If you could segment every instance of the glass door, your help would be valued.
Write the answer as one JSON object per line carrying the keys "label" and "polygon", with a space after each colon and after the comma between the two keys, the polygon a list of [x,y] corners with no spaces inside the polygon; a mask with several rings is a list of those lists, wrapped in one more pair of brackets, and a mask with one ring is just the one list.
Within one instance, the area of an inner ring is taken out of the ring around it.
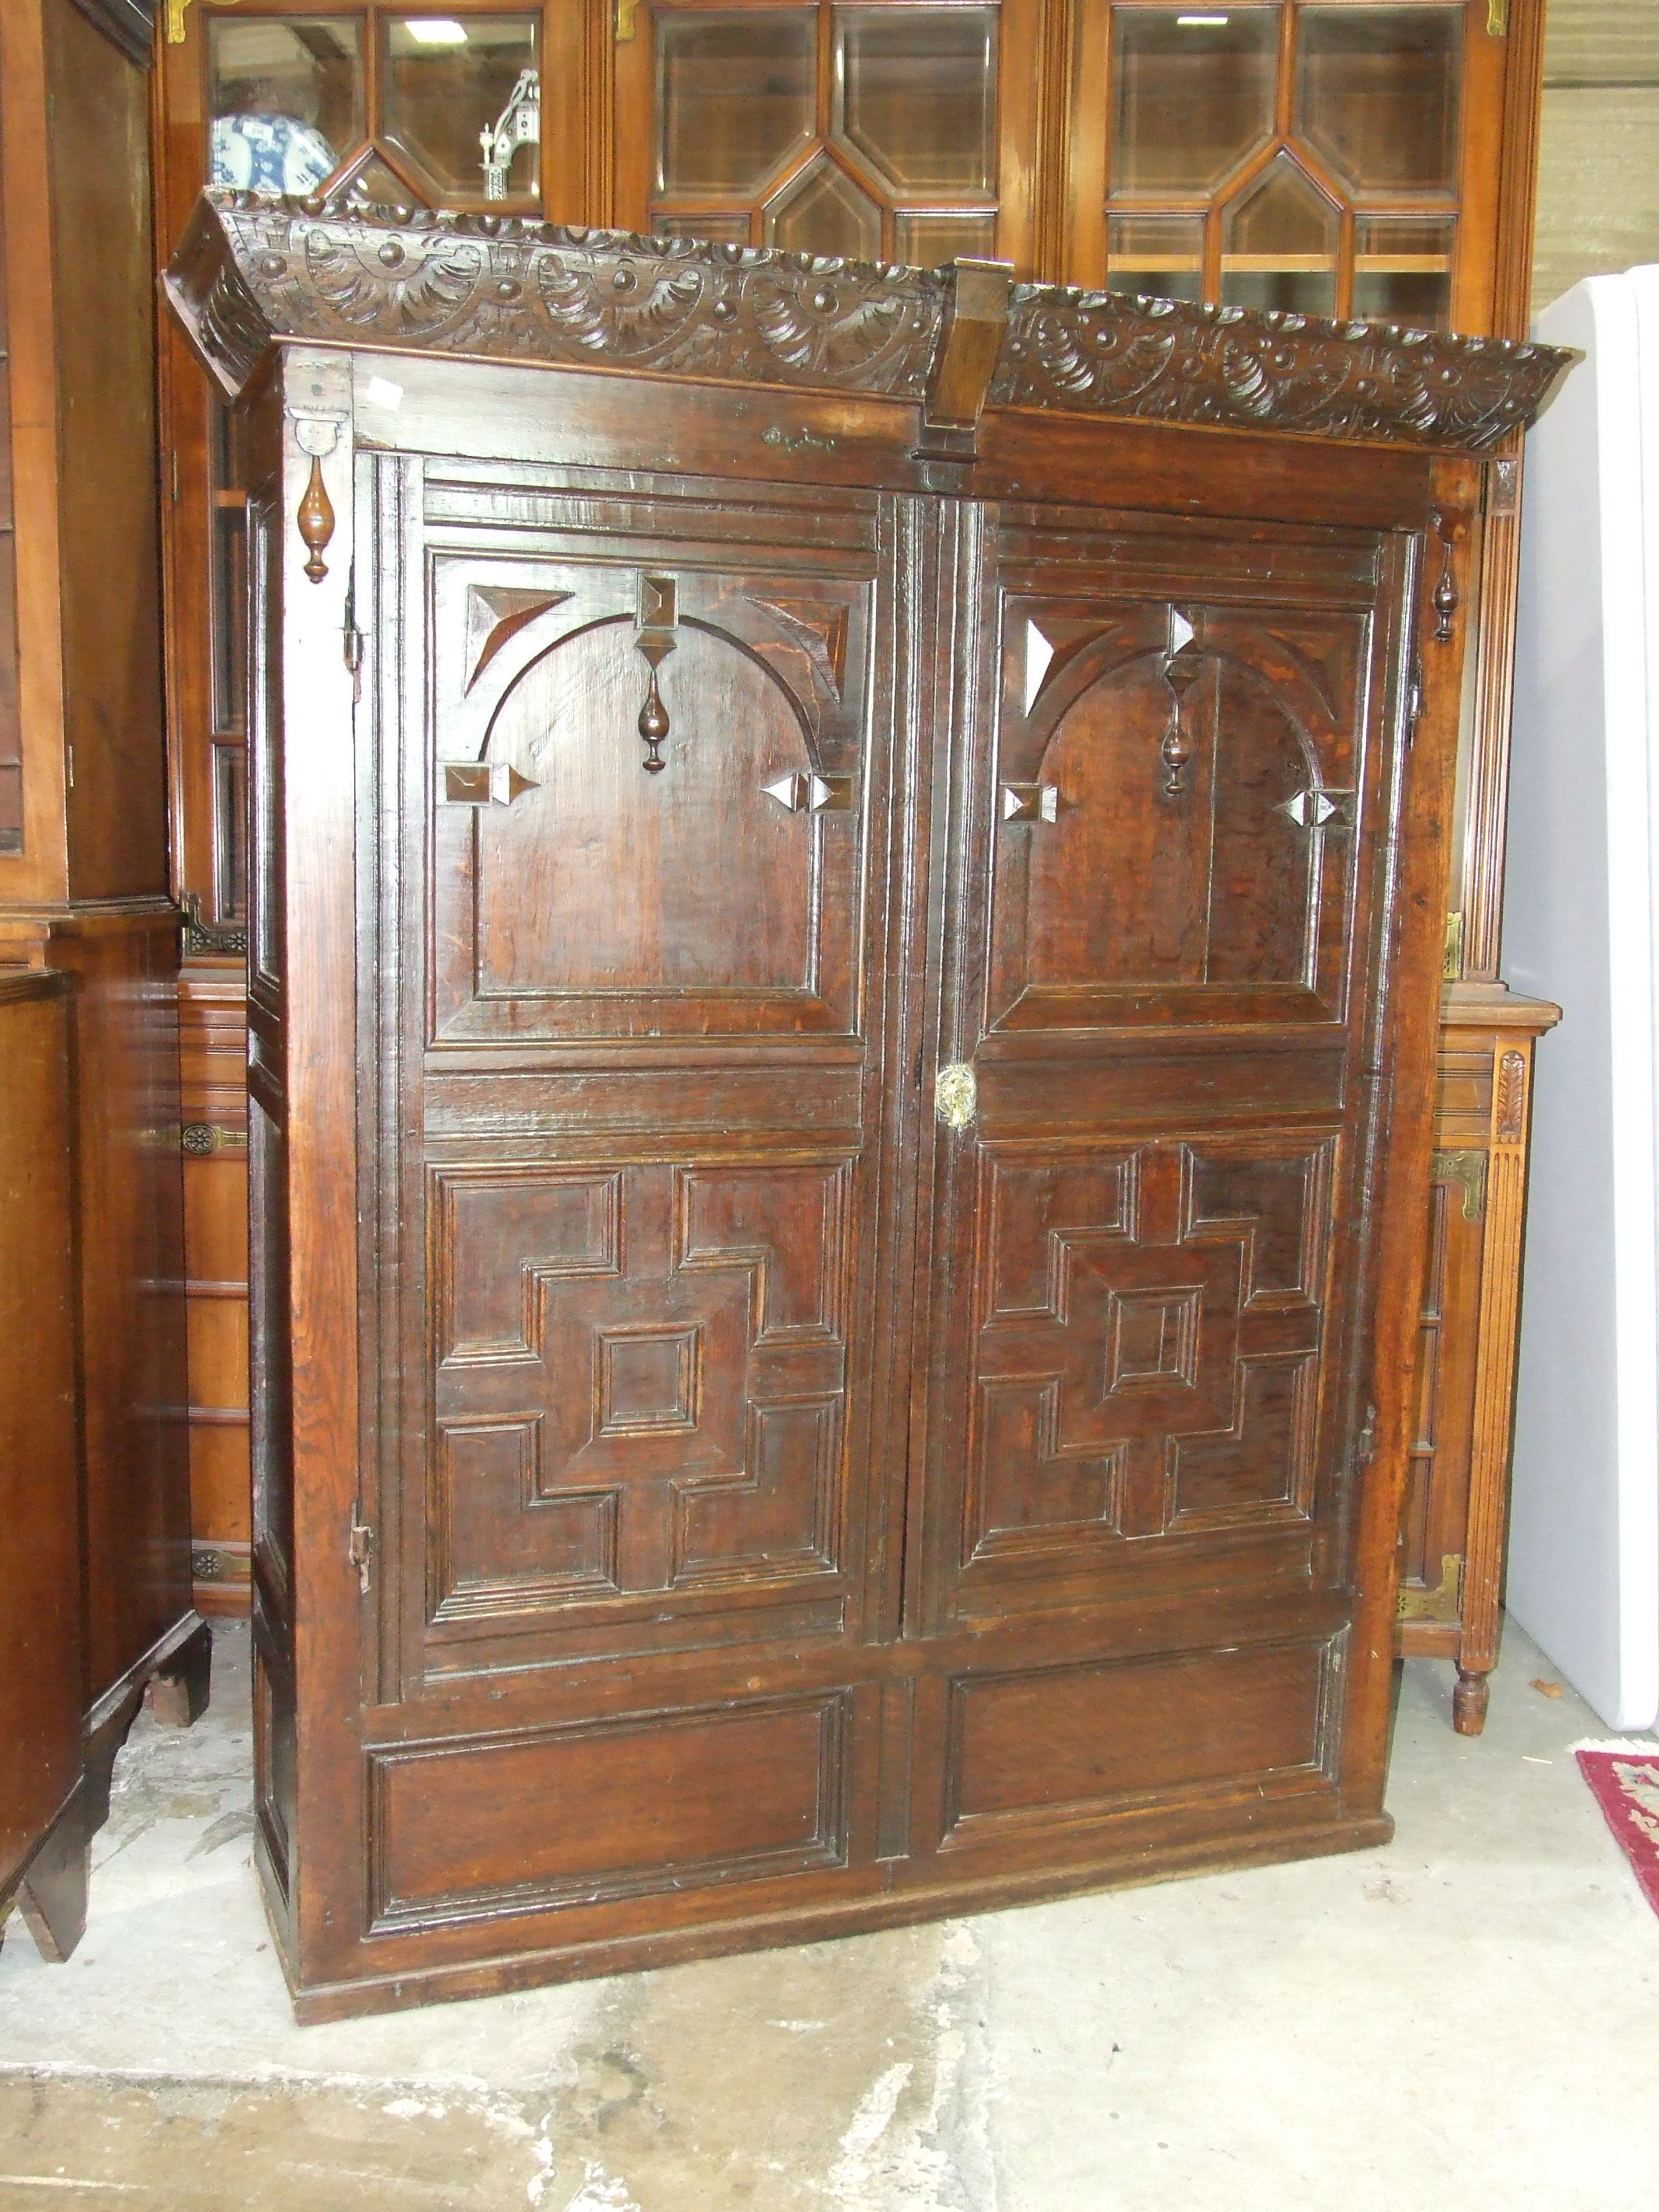
{"label": "glass door", "polygon": [[959,256],[1030,260],[1036,11],[1032,0],[930,4],[905,0],[778,6],[655,0],[619,28],[617,59],[618,219],[641,229],[851,258],[933,266]]}
{"label": "glass door", "polygon": [[206,21],[210,182],[247,189],[305,193],[343,190],[359,204],[470,206],[498,204],[513,211],[539,212],[539,19],[537,14],[416,15],[371,7],[350,15],[210,15]]}
{"label": "glass door", "polygon": [[1389,0],[1279,0],[1279,3],[1204,9],[1188,0],[1085,0],[1073,127],[1073,279],[1123,291],[1327,316],[1372,318],[1417,326],[1486,327],[1477,299],[1491,263],[1480,239],[1464,252],[1476,112],[1486,112],[1493,70],[1501,76],[1502,44],[1486,30],[1494,11],[1440,0],[1401,6]]}
{"label": "glass door", "polygon": [[[166,12],[156,86],[157,241],[164,260],[202,185],[337,198],[349,203],[586,218],[586,21],[564,8],[515,9],[458,0],[441,10],[321,0],[301,10],[269,0],[199,3]],[[179,892],[197,914],[196,953],[239,951],[246,885],[240,626],[245,593],[244,502],[227,419],[173,334],[164,345],[162,392],[170,494],[166,513],[174,833]]]}

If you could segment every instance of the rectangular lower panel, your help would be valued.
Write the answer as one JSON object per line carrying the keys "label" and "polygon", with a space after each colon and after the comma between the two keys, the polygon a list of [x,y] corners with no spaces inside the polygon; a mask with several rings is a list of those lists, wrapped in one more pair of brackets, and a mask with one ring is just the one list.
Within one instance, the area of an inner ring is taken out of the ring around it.
{"label": "rectangular lower panel", "polygon": [[758,1700],[733,1707],[641,1714],[617,1721],[580,1723],[517,1736],[432,1742],[370,1753],[376,1929],[503,1916],[577,1901],[592,1905],[664,1890],[843,1865],[848,1816],[850,1710],[846,1691],[799,1698]]}
{"label": "rectangular lower panel", "polygon": [[1028,1673],[956,1677],[950,1686],[944,1844],[983,1841],[1027,1826],[1076,1823],[1158,1801],[1171,1805],[1267,1784],[1291,1790],[1323,1784],[1331,1761],[1331,1692],[1341,1638],[1053,1668]]}

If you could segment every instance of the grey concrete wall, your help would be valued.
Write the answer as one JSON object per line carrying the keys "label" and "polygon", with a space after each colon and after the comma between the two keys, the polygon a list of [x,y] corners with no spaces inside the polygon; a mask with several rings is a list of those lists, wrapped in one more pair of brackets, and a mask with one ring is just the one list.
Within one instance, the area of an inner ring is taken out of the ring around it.
{"label": "grey concrete wall", "polygon": [[1584,276],[1659,259],[1659,0],[1547,0],[1540,172],[1532,299],[1534,313]]}

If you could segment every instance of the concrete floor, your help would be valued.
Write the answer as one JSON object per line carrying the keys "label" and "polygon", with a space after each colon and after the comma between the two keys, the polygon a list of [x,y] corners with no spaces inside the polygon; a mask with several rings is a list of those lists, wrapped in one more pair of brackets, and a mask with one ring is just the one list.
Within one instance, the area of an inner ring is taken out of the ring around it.
{"label": "concrete floor", "polygon": [[1389,1850],[1034,1907],[945,1924],[376,2019],[298,2029],[290,2017],[251,1874],[245,1632],[221,1638],[214,1710],[185,1735],[140,1720],[119,1766],[112,1820],[98,1844],[88,1935],[68,1966],[43,1967],[16,1924],[0,1951],[0,2212],[81,2204],[191,2212],[357,2212],[359,2208],[615,2212],[1458,2212],[1490,2197],[1510,2212],[1650,2212],[1659,2189],[1659,1929],[1566,1753],[1573,1739],[1603,1733],[1580,1703],[1531,1687],[1551,1669],[1511,1628],[1484,1739],[1459,1740],[1449,1728],[1449,1668],[1414,1662],[1403,1670],[1391,1799],[1400,1832]]}

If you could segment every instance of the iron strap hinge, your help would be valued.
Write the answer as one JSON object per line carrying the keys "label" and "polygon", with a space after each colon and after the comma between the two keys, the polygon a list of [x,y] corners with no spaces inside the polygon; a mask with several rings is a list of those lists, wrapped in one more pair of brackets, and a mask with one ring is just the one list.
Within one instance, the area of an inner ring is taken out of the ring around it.
{"label": "iron strap hinge", "polygon": [[365,646],[364,635],[356,622],[355,573],[349,580],[343,623],[343,658],[346,667],[353,680],[353,704],[360,703],[362,696],[362,678]]}
{"label": "iron strap hinge", "polygon": [[357,1521],[354,1516],[349,1540],[349,1556],[350,1562],[357,1569],[360,1593],[368,1595],[371,1583],[371,1561],[374,1538],[372,1528]]}

